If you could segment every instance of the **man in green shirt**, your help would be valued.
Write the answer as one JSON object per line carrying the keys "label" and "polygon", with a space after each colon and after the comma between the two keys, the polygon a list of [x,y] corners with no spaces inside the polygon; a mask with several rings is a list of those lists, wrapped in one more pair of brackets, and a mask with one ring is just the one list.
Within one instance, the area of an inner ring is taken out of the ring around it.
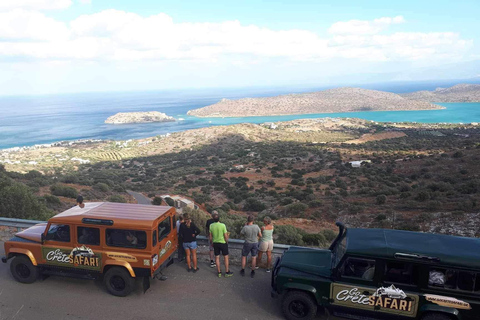
{"label": "man in green shirt", "polygon": [[220,265],[220,252],[224,256],[224,260],[226,272],[225,273],[225,277],[230,277],[234,273],[229,270],[228,243],[228,233],[225,224],[219,222],[219,217],[218,213],[213,213],[212,217],[214,221],[209,228],[209,236],[210,240],[213,244],[218,274],[220,278],[222,275]]}

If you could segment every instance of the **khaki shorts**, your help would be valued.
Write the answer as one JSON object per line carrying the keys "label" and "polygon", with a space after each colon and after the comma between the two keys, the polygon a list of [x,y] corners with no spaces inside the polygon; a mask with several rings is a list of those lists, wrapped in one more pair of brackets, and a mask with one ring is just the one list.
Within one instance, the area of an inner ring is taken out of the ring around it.
{"label": "khaki shorts", "polygon": [[273,251],[273,240],[269,240],[271,241],[261,241],[259,244],[259,251],[263,252],[272,251]]}

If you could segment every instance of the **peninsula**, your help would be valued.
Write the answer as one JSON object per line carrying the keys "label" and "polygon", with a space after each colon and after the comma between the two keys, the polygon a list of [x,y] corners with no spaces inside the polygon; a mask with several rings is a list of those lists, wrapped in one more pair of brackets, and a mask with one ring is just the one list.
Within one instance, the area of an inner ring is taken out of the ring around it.
{"label": "peninsula", "polygon": [[156,111],[149,112],[138,112],[118,113],[114,115],[109,117],[104,123],[111,124],[118,124],[139,123],[162,122],[172,122],[176,120],[174,118],[163,113]]}
{"label": "peninsula", "polygon": [[405,98],[419,101],[432,102],[443,102],[447,103],[462,102],[480,102],[480,84],[460,84],[447,88],[438,88],[433,91],[419,91],[410,93],[400,94]]}
{"label": "peninsula", "polygon": [[345,87],[316,92],[296,94],[281,95],[273,97],[253,98],[246,98],[235,100],[223,99],[218,103],[201,108],[188,111],[189,115],[200,117],[234,117],[257,116],[267,116],[297,114],[331,113],[346,112],[371,111],[427,110],[443,109],[443,107],[427,102],[408,99],[394,93],[356,88]]}

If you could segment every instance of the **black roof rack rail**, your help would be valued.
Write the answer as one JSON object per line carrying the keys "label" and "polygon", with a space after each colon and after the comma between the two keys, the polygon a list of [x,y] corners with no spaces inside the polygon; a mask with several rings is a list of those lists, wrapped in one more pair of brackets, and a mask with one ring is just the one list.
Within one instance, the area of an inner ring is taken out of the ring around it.
{"label": "black roof rack rail", "polygon": [[90,218],[83,218],[82,221],[82,223],[88,224],[105,225],[110,225],[110,226],[114,224],[113,220],[100,219]]}
{"label": "black roof rack rail", "polygon": [[420,260],[430,262],[440,262],[440,258],[436,257],[427,256],[418,254],[402,253],[396,253],[395,252],[394,257],[398,259],[416,260]]}

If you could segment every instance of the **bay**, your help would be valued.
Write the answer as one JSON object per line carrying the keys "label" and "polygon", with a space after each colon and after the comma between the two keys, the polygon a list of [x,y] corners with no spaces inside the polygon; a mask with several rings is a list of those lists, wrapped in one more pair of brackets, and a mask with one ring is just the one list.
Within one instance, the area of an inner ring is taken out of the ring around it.
{"label": "bay", "polygon": [[[118,140],[137,139],[169,133],[211,126],[227,125],[241,123],[258,123],[329,117],[343,117],[358,118],[382,122],[463,123],[480,122],[480,103],[440,103],[447,109],[423,111],[406,111],[331,113],[261,117],[214,118],[198,118],[186,115],[187,111],[218,102],[222,98],[235,99],[245,97],[253,97],[270,96],[285,93],[274,89],[238,89],[224,90],[201,90],[158,92],[97,93],[43,96],[0,97],[0,149],[21,146],[28,146],[68,140],[93,139],[109,139]],[[108,117],[119,112],[132,112],[134,111],[159,111],[176,118],[177,122],[159,123],[113,125],[103,123]]]}

